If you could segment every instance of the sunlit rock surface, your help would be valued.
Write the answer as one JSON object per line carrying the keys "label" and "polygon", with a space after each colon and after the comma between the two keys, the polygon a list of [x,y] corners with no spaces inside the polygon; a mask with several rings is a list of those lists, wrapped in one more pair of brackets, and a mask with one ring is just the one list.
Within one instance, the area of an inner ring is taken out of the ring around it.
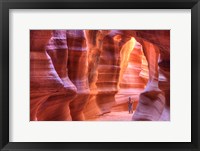
{"label": "sunlit rock surface", "polygon": [[119,89],[119,81],[121,68],[121,64],[124,62],[122,61],[126,62],[125,59],[126,59],[125,52],[130,53],[131,49],[131,48],[127,47],[125,48],[123,47],[125,43],[129,41],[132,38],[125,35],[124,35],[123,31],[111,30],[113,31],[100,31],[100,32],[98,36],[100,37],[98,38],[101,43],[100,48],[100,53],[99,62],[97,70],[98,70],[98,75],[96,85],[97,85],[98,93],[96,97],[96,101],[102,112],[103,113],[110,112],[112,107],[114,106],[116,102],[115,100],[115,96]]}
{"label": "sunlit rock surface", "polygon": [[52,31],[31,31],[31,63],[30,67],[31,73],[31,90],[30,94],[31,104],[31,120],[58,120],[62,121],[67,120],[93,120],[104,119],[104,115],[107,115],[105,120],[115,120],[118,112],[121,118],[130,119],[122,115],[128,113],[127,104],[129,95],[134,101],[134,112],[133,117],[129,120],[154,120],[169,120],[170,102],[170,32],[166,30],[158,31],[160,30],[54,30]]}
{"label": "sunlit rock surface", "polygon": [[101,37],[97,35],[101,34],[99,30],[85,30],[86,40],[87,38],[88,54],[88,79],[90,91],[90,95],[89,96],[88,101],[83,111],[86,119],[88,119],[95,118],[102,113],[96,101],[96,97],[98,92],[96,82],[97,82],[98,74],[98,70],[99,60],[101,52],[100,50],[101,44]]}
{"label": "sunlit rock surface", "polygon": [[134,102],[133,108],[135,109],[138,103],[139,99],[139,95],[144,89],[146,85],[148,78],[148,66],[147,61],[143,53],[142,47],[140,43],[136,42],[135,43],[134,47],[132,50],[129,56],[126,57],[127,61],[127,65],[123,65],[124,71],[125,72],[121,72],[121,76],[119,84],[120,89],[116,95],[115,97],[116,99],[116,104],[113,109],[113,111],[114,111],[123,110],[121,111],[127,110],[127,105],[128,97],[131,97]]}

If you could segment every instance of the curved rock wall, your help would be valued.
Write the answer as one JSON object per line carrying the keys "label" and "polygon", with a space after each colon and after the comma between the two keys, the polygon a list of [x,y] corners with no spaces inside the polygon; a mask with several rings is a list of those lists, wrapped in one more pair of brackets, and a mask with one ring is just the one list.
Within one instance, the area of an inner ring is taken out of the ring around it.
{"label": "curved rock wall", "polygon": [[128,58],[134,46],[134,40],[132,40],[130,36],[128,36],[123,32],[125,31],[116,30],[112,30],[110,31],[101,31],[99,35],[98,34],[100,43],[101,41],[100,50],[100,55],[98,67],[98,79],[96,83],[98,91],[96,98],[97,103],[103,113],[110,112],[113,106],[116,105],[115,95],[116,95],[119,89],[120,73],[123,74],[124,70],[125,70],[124,66],[127,66],[128,62]]}
{"label": "curved rock wall", "polygon": [[[31,42],[30,49],[30,80],[31,78],[30,85],[30,107],[31,111],[30,116],[30,120],[71,120],[70,112],[68,108],[70,99],[76,94],[76,90],[72,83],[68,82],[64,82],[60,77],[64,78],[64,74],[59,76],[59,75],[55,68],[52,60],[46,51],[46,45],[49,40],[51,36],[51,31],[46,31],[37,30],[33,31],[30,31],[30,36]],[[57,70],[59,70],[59,64],[58,66]]]}
{"label": "curved rock wall", "polygon": [[120,89],[118,93],[117,93],[115,97],[116,99],[116,104],[112,110],[114,111],[118,111],[122,110],[123,111],[127,111],[127,106],[128,98],[131,97],[134,101],[133,109],[135,109],[137,105],[139,99],[139,95],[144,89],[146,85],[148,78],[148,68],[146,59],[143,53],[142,47],[140,43],[136,42],[135,43],[134,47],[132,50],[129,56],[130,57],[125,57],[129,60],[127,62],[127,66],[123,65],[124,70],[125,68],[125,73],[121,73],[122,77],[122,79],[120,79],[119,85]]}
{"label": "curved rock wall", "polygon": [[90,93],[87,104],[86,105],[83,111],[86,119],[93,119],[99,117],[97,116],[101,114],[101,111],[96,101],[96,96],[98,92],[96,84],[98,76],[98,70],[99,60],[101,52],[100,49],[101,41],[100,36],[97,36],[101,33],[100,32],[99,30],[85,30],[86,40],[87,38],[88,54],[88,80],[90,89]]}
{"label": "curved rock wall", "polygon": [[143,49],[148,62],[149,75],[149,79],[146,87],[144,91],[140,94],[139,103],[137,107],[136,111],[133,117],[133,120],[159,120],[160,117],[164,109],[165,99],[164,95],[158,86],[158,63],[159,49],[155,46],[152,44],[148,42],[143,40],[141,43],[143,45]]}
{"label": "curved rock wall", "polygon": [[68,52],[68,67],[69,77],[77,89],[77,95],[70,104],[70,109],[72,117],[72,120],[85,120],[85,118],[83,112],[84,107],[87,102],[90,92],[88,81],[88,51],[85,34],[83,30],[68,30],[66,36],[67,36]]}
{"label": "curved rock wall", "polygon": [[140,94],[139,104],[133,117],[133,120],[164,120],[159,118],[166,116],[161,114],[165,113],[163,112],[167,107],[169,110],[170,89],[170,75],[169,77],[170,71],[170,31],[168,30],[158,30],[156,31],[136,31],[135,35],[137,40],[142,44],[145,56],[146,56],[148,62],[149,76],[149,80],[147,86],[144,91],[144,92]]}

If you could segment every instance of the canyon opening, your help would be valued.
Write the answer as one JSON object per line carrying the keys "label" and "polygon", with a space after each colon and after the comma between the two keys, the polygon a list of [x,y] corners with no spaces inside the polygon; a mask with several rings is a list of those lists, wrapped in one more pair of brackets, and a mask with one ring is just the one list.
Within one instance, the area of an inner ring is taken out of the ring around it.
{"label": "canyon opening", "polygon": [[30,121],[170,121],[170,30],[30,30]]}

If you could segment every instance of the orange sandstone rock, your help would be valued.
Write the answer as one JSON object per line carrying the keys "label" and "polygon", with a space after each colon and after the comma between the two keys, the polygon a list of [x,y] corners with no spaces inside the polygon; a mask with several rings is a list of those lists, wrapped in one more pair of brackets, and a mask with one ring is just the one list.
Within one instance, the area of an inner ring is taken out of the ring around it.
{"label": "orange sandstone rock", "polygon": [[[76,90],[74,86],[68,81],[63,80],[67,77],[67,74],[63,75],[59,72],[66,61],[64,58],[62,62],[59,66],[56,62],[57,57],[51,57],[46,51],[46,45],[49,40],[51,36],[51,31],[33,30],[29,32],[31,36],[30,51],[31,49],[30,58],[30,71],[31,75],[30,80],[30,98],[31,120],[67,120],[71,120],[70,112],[68,108],[70,100],[76,94]],[[55,52],[49,53],[56,55],[58,51],[51,50]],[[65,53],[66,49],[60,53]]]}
{"label": "orange sandstone rock", "polygon": [[68,30],[66,35],[67,35],[68,55],[68,63],[69,77],[70,79],[76,87],[77,89],[77,95],[72,101],[70,104],[70,110],[72,118],[72,120],[85,120],[85,115],[84,117],[83,110],[84,108],[86,103],[87,103],[90,92],[88,81],[88,51],[85,34],[83,30]]}

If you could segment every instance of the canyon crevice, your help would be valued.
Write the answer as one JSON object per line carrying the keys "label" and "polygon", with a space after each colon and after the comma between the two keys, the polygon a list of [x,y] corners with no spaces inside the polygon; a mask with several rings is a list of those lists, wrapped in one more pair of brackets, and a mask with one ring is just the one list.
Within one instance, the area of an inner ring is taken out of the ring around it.
{"label": "canyon crevice", "polygon": [[[129,120],[136,121],[148,121],[169,120],[170,102],[170,30],[30,30],[30,121],[83,121],[103,119],[104,115],[120,112],[128,115],[128,99],[130,96],[133,101],[133,107],[134,113]],[[117,119],[107,118],[104,120],[119,120]]]}

